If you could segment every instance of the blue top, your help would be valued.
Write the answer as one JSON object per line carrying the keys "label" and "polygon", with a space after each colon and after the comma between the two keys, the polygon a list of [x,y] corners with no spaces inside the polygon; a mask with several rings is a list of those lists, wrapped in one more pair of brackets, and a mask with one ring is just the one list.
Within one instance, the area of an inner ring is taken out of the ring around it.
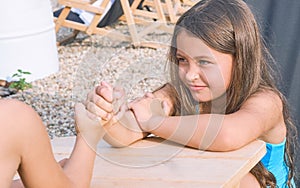
{"label": "blue top", "polygon": [[[281,143],[277,144],[266,143],[266,146],[267,152],[261,161],[268,171],[269,170],[275,177],[277,182],[277,186],[280,188],[285,188],[287,187],[286,183],[288,179],[288,175],[289,169],[286,164],[284,160],[284,155],[286,139]],[[294,188],[295,187],[296,187],[294,183],[293,181]]]}

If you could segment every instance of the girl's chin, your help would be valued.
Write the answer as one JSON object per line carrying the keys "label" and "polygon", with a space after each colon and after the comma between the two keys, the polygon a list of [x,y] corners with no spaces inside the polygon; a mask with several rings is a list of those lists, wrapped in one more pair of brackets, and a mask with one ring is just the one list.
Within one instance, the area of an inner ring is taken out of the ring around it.
{"label": "girl's chin", "polygon": [[216,102],[216,104],[226,104],[226,95],[222,95],[215,98],[208,97],[196,95],[192,95],[192,96],[195,101],[195,102],[202,103],[213,102],[211,103]]}
{"label": "girl's chin", "polygon": [[211,99],[207,99],[200,97],[202,98],[198,97],[194,97],[193,95],[193,98],[196,102],[203,103],[211,101]]}
{"label": "girl's chin", "polygon": [[212,100],[211,97],[206,95],[206,96],[202,94],[191,92],[193,99],[198,102],[208,102]]}

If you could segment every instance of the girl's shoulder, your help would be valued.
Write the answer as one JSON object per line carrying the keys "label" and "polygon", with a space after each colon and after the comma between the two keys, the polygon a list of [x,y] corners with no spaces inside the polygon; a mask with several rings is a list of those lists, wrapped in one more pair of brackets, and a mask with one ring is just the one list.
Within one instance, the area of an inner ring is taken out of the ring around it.
{"label": "girl's shoulder", "polygon": [[282,112],[283,104],[281,96],[282,95],[278,92],[267,89],[262,89],[264,90],[260,90],[250,96],[245,102],[242,106],[243,107],[245,107],[252,106],[256,108],[258,107],[262,107],[266,109],[270,109],[277,110],[281,113]]}
{"label": "girl's shoulder", "polygon": [[262,124],[264,124],[265,130],[264,134],[260,135],[260,139],[270,143],[280,143],[285,137],[286,131],[286,127],[284,122],[283,109],[283,103],[280,95],[281,94],[271,90],[261,90],[250,97],[244,104],[242,108],[247,110],[256,115],[258,120],[262,120]]}
{"label": "girl's shoulder", "polygon": [[23,108],[28,106],[23,102],[20,101],[16,99],[0,99],[0,109],[16,108]]}
{"label": "girl's shoulder", "polygon": [[0,99],[0,109],[1,113],[0,114],[0,118],[10,116],[16,114],[18,114],[18,116],[26,116],[36,114],[35,110],[30,106],[28,105],[24,102],[20,101],[16,99]]}

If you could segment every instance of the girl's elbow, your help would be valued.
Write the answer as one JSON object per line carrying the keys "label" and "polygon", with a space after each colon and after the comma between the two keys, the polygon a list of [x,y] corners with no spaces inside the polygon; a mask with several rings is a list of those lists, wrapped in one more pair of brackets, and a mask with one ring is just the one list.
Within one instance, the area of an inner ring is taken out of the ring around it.
{"label": "girl's elbow", "polygon": [[234,136],[232,132],[226,130],[226,131],[223,130],[218,133],[215,138],[212,142],[208,149],[212,151],[219,151],[223,152],[235,150],[240,148],[241,147],[241,143],[235,138],[239,137],[236,135]]}

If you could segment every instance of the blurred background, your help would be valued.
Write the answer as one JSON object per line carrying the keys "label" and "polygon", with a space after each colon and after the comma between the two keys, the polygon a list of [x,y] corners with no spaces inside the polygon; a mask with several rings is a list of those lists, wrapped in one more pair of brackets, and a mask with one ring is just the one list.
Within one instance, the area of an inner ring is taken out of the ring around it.
{"label": "blurred background", "polygon": [[[300,132],[300,101],[298,100],[300,95],[300,23],[300,0],[287,0],[283,1],[277,0],[244,0],[251,8],[260,24],[266,42],[270,48],[273,56],[278,63],[279,67],[278,67],[282,77],[279,86],[280,90],[284,93],[288,100],[292,114],[299,132]],[[296,160],[296,167],[300,168],[300,160]],[[300,182],[298,177],[297,183],[297,187],[300,186]],[[298,150],[298,159],[300,159],[300,153]],[[299,133],[298,138],[300,139]]]}

